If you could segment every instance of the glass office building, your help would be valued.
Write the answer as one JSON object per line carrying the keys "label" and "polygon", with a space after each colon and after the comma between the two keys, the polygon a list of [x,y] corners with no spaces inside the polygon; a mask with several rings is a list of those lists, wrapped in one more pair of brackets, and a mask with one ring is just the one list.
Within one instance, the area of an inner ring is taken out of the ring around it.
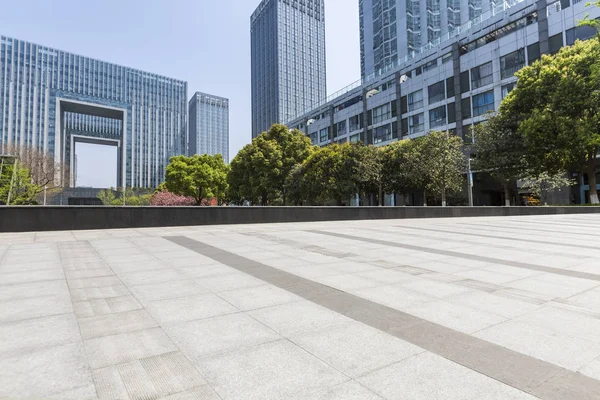
{"label": "glass office building", "polygon": [[225,162],[229,163],[229,100],[224,98],[203,93],[196,92],[189,102],[189,150],[190,154],[207,154],[211,155],[220,154],[223,156]]}
{"label": "glass office building", "polygon": [[75,146],[80,142],[116,146],[118,150],[118,185],[130,187],[155,187],[163,181],[165,168],[171,155],[186,154],[187,140],[187,83],[182,81],[86,57],[8,37],[0,36],[0,144],[12,147],[30,146],[43,151],[68,167],[64,175],[55,177],[58,183],[66,187],[74,186],[74,174],[71,170],[74,165]]}
{"label": "glass office building", "polygon": [[251,17],[252,134],[254,138],[265,131],[274,123],[281,123],[312,108],[326,98],[325,28],[324,11],[324,0],[263,0]]}

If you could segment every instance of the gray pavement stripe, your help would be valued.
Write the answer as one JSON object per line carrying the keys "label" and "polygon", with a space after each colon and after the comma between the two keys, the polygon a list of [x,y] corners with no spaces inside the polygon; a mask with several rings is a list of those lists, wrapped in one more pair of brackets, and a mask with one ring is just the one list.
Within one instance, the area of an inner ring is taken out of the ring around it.
{"label": "gray pavement stripe", "polygon": [[425,252],[435,254],[461,258],[477,261],[499,264],[519,268],[545,272],[560,275],[598,281],[600,281],[600,275],[596,274],[538,265],[514,261],[505,260],[491,257],[482,256],[448,250],[436,249],[420,246],[399,243],[344,234],[318,230],[308,230],[307,232],[352,240],[354,240],[394,247]]}
{"label": "gray pavement stripe", "polygon": [[539,229],[523,227],[512,226],[502,225],[487,224],[464,223],[459,223],[462,225],[475,226],[480,228],[478,229],[485,230],[482,228],[500,228],[512,230],[523,231],[535,231],[540,232],[551,233],[557,235],[571,235],[584,236],[588,238],[591,236],[593,236],[588,233],[574,232],[568,232],[553,230]]}
{"label": "gray pavement stripe", "polygon": [[[551,245],[556,246],[560,246],[567,247],[573,249],[575,245],[548,241],[536,240],[527,238],[527,239],[508,237],[499,236],[482,234],[476,233],[470,233],[454,231],[436,229],[419,227],[395,226],[398,228],[414,230],[421,231],[426,231],[444,233],[487,238],[507,240],[508,241],[514,241],[522,243],[534,243]],[[587,249],[598,250],[599,246],[589,246],[578,244],[577,243],[576,248],[583,248]]]}
{"label": "gray pavement stripe", "polygon": [[579,399],[577,400],[596,399],[600,390],[600,381],[590,378],[569,370],[443,326],[377,303],[295,275],[210,245],[182,236],[171,236],[165,238],[179,245],[295,294],[305,299],[408,342],[498,381],[540,398],[550,400]]}

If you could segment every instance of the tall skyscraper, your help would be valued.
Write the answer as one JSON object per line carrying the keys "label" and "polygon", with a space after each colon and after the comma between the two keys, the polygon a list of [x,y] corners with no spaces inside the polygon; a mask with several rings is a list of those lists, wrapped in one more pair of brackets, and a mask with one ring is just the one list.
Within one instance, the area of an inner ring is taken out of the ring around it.
{"label": "tall skyscraper", "polygon": [[220,154],[223,156],[225,162],[229,163],[229,99],[198,92],[194,94],[189,103],[189,151],[191,155],[196,154],[207,154],[211,155]]}
{"label": "tall skyscraper", "polygon": [[263,0],[251,17],[252,89],[252,136],[256,137],[275,123],[283,123],[312,108],[326,99],[326,69],[324,0]]}
{"label": "tall skyscraper", "polygon": [[64,175],[56,177],[57,183],[66,187],[75,186],[74,165],[75,148],[79,142],[115,146],[118,150],[116,185],[131,187],[155,187],[164,180],[166,166],[171,156],[186,153],[187,82],[150,73],[7,37],[0,36],[0,145],[19,147],[27,146],[39,149],[67,167]]}
{"label": "tall skyscraper", "polygon": [[497,0],[359,0],[361,51],[361,71],[363,77],[387,68],[428,43],[436,43],[441,37],[443,32],[450,32],[467,22],[475,19],[496,6]]}

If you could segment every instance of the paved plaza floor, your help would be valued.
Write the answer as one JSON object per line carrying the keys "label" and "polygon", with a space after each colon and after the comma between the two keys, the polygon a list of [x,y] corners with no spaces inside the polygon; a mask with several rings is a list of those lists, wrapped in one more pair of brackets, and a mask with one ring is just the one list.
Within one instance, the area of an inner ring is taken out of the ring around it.
{"label": "paved plaza floor", "polygon": [[600,399],[600,215],[552,216],[368,221],[188,227],[116,230],[0,234],[0,398],[109,399],[357,399]]}

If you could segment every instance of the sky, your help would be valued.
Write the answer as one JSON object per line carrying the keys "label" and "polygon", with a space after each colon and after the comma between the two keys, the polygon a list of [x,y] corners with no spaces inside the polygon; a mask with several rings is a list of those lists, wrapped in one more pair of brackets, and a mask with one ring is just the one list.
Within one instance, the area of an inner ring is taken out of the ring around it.
{"label": "sky", "polygon": [[[101,145],[79,142],[75,142],[75,149],[76,164],[75,177],[75,187],[110,188],[117,188],[118,151],[118,147],[110,145]],[[102,165],[101,174],[97,173],[98,169],[98,165]]]}
{"label": "sky", "polygon": [[[230,159],[251,140],[250,17],[261,0],[103,0],[99,1],[65,0],[19,0],[15,1],[2,1],[0,16],[0,34],[123,65],[187,81],[189,98],[196,90],[230,99]],[[358,0],[325,0],[326,10],[327,86],[330,94],[360,79],[360,66]],[[81,158],[87,154],[82,149]]]}

